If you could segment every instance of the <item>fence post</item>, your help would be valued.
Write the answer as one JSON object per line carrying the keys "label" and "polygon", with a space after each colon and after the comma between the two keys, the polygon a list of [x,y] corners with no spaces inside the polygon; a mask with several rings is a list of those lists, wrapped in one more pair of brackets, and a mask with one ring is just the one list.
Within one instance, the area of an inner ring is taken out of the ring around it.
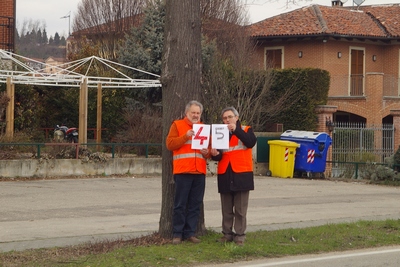
{"label": "fence post", "polygon": [[42,144],[38,144],[37,147],[37,158],[40,159],[41,151],[40,147],[41,145]]}

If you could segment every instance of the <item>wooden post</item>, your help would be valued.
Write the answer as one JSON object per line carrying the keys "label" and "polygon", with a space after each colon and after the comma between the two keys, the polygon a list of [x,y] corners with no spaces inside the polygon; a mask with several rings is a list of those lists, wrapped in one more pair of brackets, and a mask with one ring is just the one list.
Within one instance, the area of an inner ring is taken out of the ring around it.
{"label": "wooden post", "polygon": [[88,99],[88,91],[87,78],[84,78],[83,81],[80,86],[80,90],[79,109],[79,143],[87,143],[87,125]]}
{"label": "wooden post", "polygon": [[[98,89],[97,94],[97,119],[96,138],[96,142],[97,144],[101,143],[102,137],[102,114],[102,86],[99,82],[97,89]],[[99,151],[100,147],[98,145],[97,147],[97,151]]]}
{"label": "wooden post", "polygon": [[7,77],[6,84],[6,91],[7,95],[10,99],[10,100],[7,106],[6,113],[6,138],[9,142],[13,137],[14,129],[14,113],[15,93],[15,86],[12,82],[11,77]]}

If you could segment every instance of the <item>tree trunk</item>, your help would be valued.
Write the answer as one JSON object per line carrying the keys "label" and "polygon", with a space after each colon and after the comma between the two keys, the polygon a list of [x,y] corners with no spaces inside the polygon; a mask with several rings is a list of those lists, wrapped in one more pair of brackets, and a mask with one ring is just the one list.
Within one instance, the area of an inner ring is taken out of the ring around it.
{"label": "tree trunk", "polygon": [[[184,109],[186,104],[191,100],[196,100],[201,101],[201,71],[202,67],[201,56],[201,29],[200,6],[200,0],[183,1],[181,0],[168,0],[166,3],[166,16],[164,34],[164,43],[162,63],[162,72],[161,77],[163,100],[163,125],[162,178],[162,203],[159,230],[160,235],[166,238],[172,237],[172,218],[174,194],[174,185],[172,171],[172,153],[166,149],[165,142],[167,136],[172,122],[184,115]],[[204,215],[200,221],[204,223]]]}

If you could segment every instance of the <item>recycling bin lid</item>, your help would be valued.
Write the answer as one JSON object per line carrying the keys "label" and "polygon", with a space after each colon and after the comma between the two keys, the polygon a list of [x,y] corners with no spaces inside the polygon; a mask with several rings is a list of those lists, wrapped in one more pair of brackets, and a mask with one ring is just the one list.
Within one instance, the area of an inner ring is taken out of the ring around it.
{"label": "recycling bin lid", "polygon": [[295,142],[283,140],[269,140],[268,143],[269,145],[273,145],[289,147],[296,147],[294,148],[300,147],[300,144],[299,144]]}
{"label": "recycling bin lid", "polygon": [[306,131],[292,130],[288,130],[281,134],[281,137],[291,138],[302,139],[310,139],[314,140],[315,139],[319,139],[318,137],[326,136],[327,134],[328,133],[320,132]]}

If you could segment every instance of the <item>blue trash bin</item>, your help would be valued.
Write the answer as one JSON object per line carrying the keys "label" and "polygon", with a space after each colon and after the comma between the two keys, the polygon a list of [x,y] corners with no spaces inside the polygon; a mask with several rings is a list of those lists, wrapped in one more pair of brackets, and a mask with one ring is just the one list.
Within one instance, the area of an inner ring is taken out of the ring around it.
{"label": "blue trash bin", "polygon": [[299,175],[301,178],[305,173],[309,178],[316,176],[313,174],[319,174],[323,178],[325,177],[324,172],[325,172],[326,164],[327,153],[329,148],[332,143],[332,139],[327,133],[323,132],[302,131],[292,130],[288,130],[281,134],[281,140],[286,140],[298,143],[300,147],[296,149],[295,164],[294,168],[295,176]]}

